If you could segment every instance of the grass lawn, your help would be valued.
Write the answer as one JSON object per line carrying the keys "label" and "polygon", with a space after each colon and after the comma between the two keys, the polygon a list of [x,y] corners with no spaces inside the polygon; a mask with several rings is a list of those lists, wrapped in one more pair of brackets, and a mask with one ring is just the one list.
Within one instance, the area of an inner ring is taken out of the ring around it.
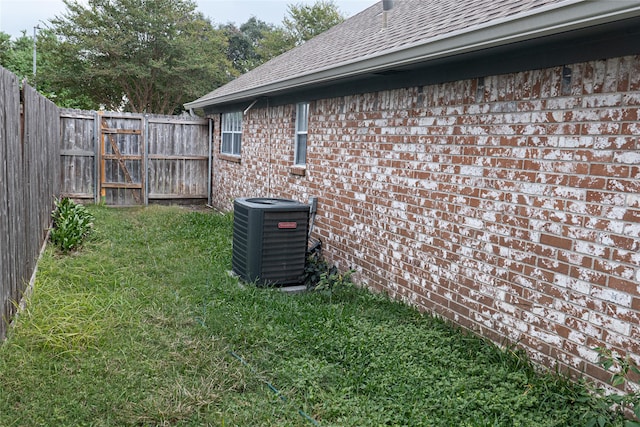
{"label": "grass lawn", "polygon": [[[242,287],[226,273],[230,269],[232,216],[188,211],[177,208],[114,209],[91,206],[97,228],[80,252],[64,256],[48,248],[40,264],[36,286],[30,302],[0,350],[0,426],[522,426],[581,426],[593,415],[596,405],[583,388],[555,375],[537,375],[526,359],[508,350],[504,351],[439,320],[360,289],[348,288],[333,292],[287,295],[275,290]],[[612,414],[609,425],[623,425]]]}

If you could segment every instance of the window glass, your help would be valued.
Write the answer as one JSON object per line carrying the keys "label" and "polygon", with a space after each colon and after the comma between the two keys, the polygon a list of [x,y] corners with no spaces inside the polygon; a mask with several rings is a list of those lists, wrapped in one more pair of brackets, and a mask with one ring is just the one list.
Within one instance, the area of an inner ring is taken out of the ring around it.
{"label": "window glass", "polygon": [[306,158],[308,131],[309,103],[299,103],[296,107],[296,129],[294,157],[294,164],[299,165],[306,165]]}
{"label": "window glass", "polygon": [[222,138],[221,148],[221,152],[225,154],[240,155],[241,151],[242,123],[242,112],[233,112],[229,113],[223,113],[222,118],[221,134]]}

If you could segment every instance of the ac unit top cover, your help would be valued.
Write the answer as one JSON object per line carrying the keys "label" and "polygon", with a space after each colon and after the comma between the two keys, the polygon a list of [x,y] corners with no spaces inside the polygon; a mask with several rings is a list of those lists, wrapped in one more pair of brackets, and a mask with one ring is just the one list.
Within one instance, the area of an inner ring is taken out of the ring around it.
{"label": "ac unit top cover", "polygon": [[256,197],[252,198],[239,198],[234,201],[248,208],[270,211],[304,211],[309,210],[309,205],[298,202],[294,200],[274,198]]}

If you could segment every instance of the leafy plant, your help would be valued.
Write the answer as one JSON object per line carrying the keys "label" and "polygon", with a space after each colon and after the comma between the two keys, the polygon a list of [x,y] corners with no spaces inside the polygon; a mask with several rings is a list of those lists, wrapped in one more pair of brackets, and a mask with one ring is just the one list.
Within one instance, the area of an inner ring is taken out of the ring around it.
{"label": "leafy plant", "polygon": [[78,248],[89,234],[93,227],[94,216],[83,206],[75,203],[68,198],[55,199],[55,208],[52,213],[53,225],[50,235],[51,242],[61,250],[66,253]]}
{"label": "leafy plant", "polygon": [[322,251],[322,242],[319,241],[308,251],[306,260],[304,282],[308,290],[325,291],[330,291],[336,288],[343,288],[353,284],[351,278],[354,271],[349,269],[347,272],[341,273],[336,266],[329,263],[323,258]]}
{"label": "leafy plant", "polygon": [[[611,350],[603,347],[598,347],[594,349],[599,353],[599,365],[608,371],[613,369],[613,373],[610,379],[611,385],[615,387],[629,385],[634,392],[622,394],[607,394],[602,390],[597,390],[600,397],[600,412],[605,413],[605,410],[610,411],[613,407],[620,415],[630,415],[632,412],[636,420],[625,420],[625,427],[640,427],[640,383],[632,378],[634,374],[636,379],[640,374],[640,368],[632,361],[628,355],[624,357],[618,354],[614,354]],[[595,426],[604,427],[607,423],[607,417],[601,413],[600,415],[591,417],[587,423],[587,427],[591,427]]]}

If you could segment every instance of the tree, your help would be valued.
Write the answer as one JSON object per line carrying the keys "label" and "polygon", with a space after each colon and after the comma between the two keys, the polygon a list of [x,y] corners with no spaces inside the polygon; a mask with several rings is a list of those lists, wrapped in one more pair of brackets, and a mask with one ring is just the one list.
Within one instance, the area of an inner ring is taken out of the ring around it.
{"label": "tree", "polygon": [[85,6],[76,0],[64,0],[67,10],[65,14],[52,20],[53,29],[62,39],[57,47],[50,78],[54,85],[85,94],[96,104],[111,109],[167,114],[179,111],[184,103],[212,90],[229,80],[231,67],[225,55],[226,43],[220,31],[215,30],[209,21],[195,11],[197,5],[191,0],[88,0]]}
{"label": "tree", "polygon": [[320,0],[312,6],[298,5],[288,5],[288,16],[283,21],[282,26],[274,26],[252,17],[239,27],[230,23],[219,27],[224,34],[228,42],[227,57],[238,73],[244,73],[310,39],[344,20],[333,1]]}
{"label": "tree", "polygon": [[57,36],[52,29],[43,29],[38,32],[37,39],[37,64],[36,87],[39,92],[61,107],[87,110],[98,109],[100,104],[89,96],[90,90],[83,85],[69,79],[62,78],[62,76],[82,76],[85,71],[82,63],[78,61],[64,61],[63,58],[74,58],[76,52],[70,45],[62,42]]}
{"label": "tree", "polygon": [[33,38],[26,35],[26,31],[23,31],[21,36],[12,42],[10,35],[4,33],[0,33],[0,65],[17,75],[21,82],[25,77],[30,81],[32,80],[33,64]]}
{"label": "tree", "polygon": [[319,0],[314,5],[310,6],[302,4],[288,5],[288,17],[284,17],[283,24],[286,30],[294,40],[297,46],[338,24],[344,21],[344,17],[339,11],[333,0]]}
{"label": "tree", "polygon": [[13,42],[10,35],[0,32],[0,65],[12,72],[17,76],[20,82],[25,81],[38,90],[42,94],[62,107],[90,109],[95,105],[86,95],[72,88],[59,87],[52,83],[50,79],[51,71],[54,67],[49,60],[55,56],[59,42],[51,30],[44,28],[37,33],[37,76],[33,76],[33,37],[27,36],[25,31]]}
{"label": "tree", "polygon": [[265,62],[295,47],[296,45],[296,39],[285,29],[280,27],[265,35],[257,49],[257,52],[262,62]]}
{"label": "tree", "polygon": [[253,16],[238,28],[232,23],[220,27],[228,40],[227,57],[233,65],[234,69],[241,73],[249,71],[264,62],[258,50],[263,41],[271,32],[275,31],[275,27],[260,20]]}
{"label": "tree", "polygon": [[296,4],[288,5],[288,16],[283,19],[283,26],[268,33],[262,39],[257,51],[262,61],[266,61],[287,51],[307,41],[332,27],[344,21],[344,16],[339,12],[338,8],[332,0],[319,0],[314,5],[310,6],[302,4]]}
{"label": "tree", "polygon": [[0,31],[0,65],[5,68],[10,69],[8,65],[11,57],[12,51],[11,36],[8,34]]}

